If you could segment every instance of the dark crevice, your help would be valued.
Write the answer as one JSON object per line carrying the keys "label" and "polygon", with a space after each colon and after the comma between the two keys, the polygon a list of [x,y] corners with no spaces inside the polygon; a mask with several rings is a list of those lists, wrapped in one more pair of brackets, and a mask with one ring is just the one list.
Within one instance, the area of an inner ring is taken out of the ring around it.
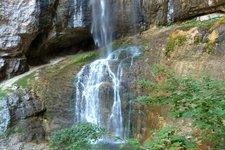
{"label": "dark crevice", "polygon": [[[39,29],[38,34],[35,39],[31,43],[26,55],[29,65],[41,65],[47,63],[50,58],[63,55],[74,54],[80,51],[85,51],[93,49],[93,40],[89,31],[85,27],[79,28],[68,28],[66,24],[70,20],[58,20],[57,12],[59,5],[59,0],[56,0],[50,4],[45,0],[37,0],[37,9],[40,10],[39,17]],[[54,33],[50,39],[49,37],[50,31]],[[69,19],[70,15],[65,18]],[[52,31],[54,27],[56,30]],[[72,5],[67,7],[73,7]],[[69,11],[68,13],[67,15],[69,15]],[[65,23],[63,26],[63,22]],[[63,33],[62,31],[63,28]]]}
{"label": "dark crevice", "polygon": [[92,37],[89,38],[78,43],[72,46],[65,48],[60,48],[60,47],[54,50],[55,51],[50,51],[44,55],[42,55],[35,57],[27,57],[28,61],[28,64],[31,66],[36,66],[45,64],[49,63],[49,59],[50,60],[57,57],[64,57],[69,55],[73,55],[76,54],[81,51],[83,52],[87,51],[91,51],[91,50],[95,49],[95,45]]}

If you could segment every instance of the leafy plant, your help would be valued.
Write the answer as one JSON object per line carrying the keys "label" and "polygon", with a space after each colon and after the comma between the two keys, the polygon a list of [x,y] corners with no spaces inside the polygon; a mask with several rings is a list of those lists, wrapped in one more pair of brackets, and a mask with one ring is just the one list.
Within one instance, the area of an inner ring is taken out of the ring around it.
{"label": "leafy plant", "polygon": [[170,57],[170,54],[173,52],[176,45],[180,47],[181,46],[184,44],[187,39],[188,38],[184,35],[179,35],[176,37],[170,36],[169,39],[166,49],[165,54],[165,56]]}
{"label": "leafy plant", "polygon": [[52,134],[51,137],[50,145],[52,150],[62,150],[60,149],[69,150],[78,150],[89,149],[91,145],[91,143],[96,141],[100,138],[105,134],[106,134],[105,130],[99,127],[93,125],[89,123],[77,123],[71,128],[67,129],[63,129],[59,131]]}
{"label": "leafy plant", "polygon": [[212,52],[213,46],[217,43],[214,41],[210,41],[206,43],[205,50],[206,53],[211,54]]}
{"label": "leafy plant", "polygon": [[171,36],[170,35],[169,39],[166,49],[165,56],[171,57],[170,56],[171,52],[173,52],[176,45],[176,43],[175,39]]}
{"label": "leafy plant", "polygon": [[164,127],[159,130],[160,131],[154,130],[152,132],[153,140],[149,140],[145,145],[145,149],[158,150],[177,150],[177,149],[181,150],[194,149],[195,147],[195,143],[190,141],[191,140],[186,139],[184,136],[178,135],[179,131],[174,128],[176,127]]}
{"label": "leafy plant", "polygon": [[137,140],[139,139],[131,138],[129,139],[128,140],[124,145],[123,143],[120,147],[121,150],[131,149],[134,150],[144,150],[144,149],[143,145],[142,147],[139,141]]}
{"label": "leafy plant", "polygon": [[178,46],[182,46],[187,39],[187,37],[183,35],[179,35],[177,38],[178,42]]}
{"label": "leafy plant", "polygon": [[[171,116],[178,118],[192,118],[193,122],[193,126],[201,130],[201,135],[198,139],[208,141],[215,147],[219,147],[220,148],[224,146],[223,142],[222,142],[225,136],[225,126],[224,122],[225,118],[225,81],[213,79],[209,76],[202,76],[197,79],[190,76],[177,77],[173,76],[166,76],[167,73],[161,73],[160,68],[155,74],[151,74],[157,77],[154,77],[154,81],[142,81],[141,86],[148,91],[149,94],[141,96],[137,100],[146,104],[152,103],[157,104],[167,104],[171,106]],[[168,70],[170,73],[169,69],[165,69],[165,66],[164,71]]]}

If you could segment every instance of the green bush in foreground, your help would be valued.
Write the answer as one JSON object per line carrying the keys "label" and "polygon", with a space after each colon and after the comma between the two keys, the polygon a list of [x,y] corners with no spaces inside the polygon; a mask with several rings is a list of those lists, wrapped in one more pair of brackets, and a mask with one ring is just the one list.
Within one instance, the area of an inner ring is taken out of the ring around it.
{"label": "green bush in foreground", "polygon": [[152,139],[147,141],[145,145],[144,143],[144,146],[141,145],[137,139],[129,139],[127,143],[123,145],[121,149],[124,150],[128,147],[131,147],[132,149],[133,150],[179,150],[177,149],[181,150],[194,149],[195,147],[195,143],[185,138],[184,136],[180,135],[179,136],[179,131],[174,128],[176,127],[164,127],[159,130],[155,130],[151,131],[152,135]]}
{"label": "green bush in foreground", "polygon": [[145,145],[146,150],[147,149],[156,150],[177,150],[177,149],[181,150],[194,149],[195,147],[195,143],[185,138],[184,136],[180,135],[179,136],[179,131],[174,128],[176,127],[164,127],[159,130],[160,131],[154,130],[152,132],[153,140],[149,140]]}
{"label": "green bush in foreground", "polygon": [[[167,104],[171,106],[171,116],[177,118],[191,118],[193,121],[193,126],[201,130],[201,136],[198,137],[199,140],[207,141],[207,143],[211,145],[216,149],[220,149],[225,147],[224,143],[225,133],[225,81],[213,79],[208,76],[202,76],[197,79],[190,76],[177,77],[171,74],[168,76],[167,72],[172,72],[164,66],[156,65],[156,67],[153,67],[154,71],[152,74],[155,80],[156,81],[140,81],[139,83],[143,88],[148,90],[149,95],[139,96],[138,101],[142,102],[146,105],[150,103],[157,104]],[[160,77],[157,76],[160,75]]]}
{"label": "green bush in foreground", "polygon": [[50,146],[52,150],[83,150],[90,149],[91,142],[95,142],[105,134],[105,130],[99,127],[93,125],[89,123],[76,123],[72,128],[64,129],[61,130],[52,134],[51,137]]}

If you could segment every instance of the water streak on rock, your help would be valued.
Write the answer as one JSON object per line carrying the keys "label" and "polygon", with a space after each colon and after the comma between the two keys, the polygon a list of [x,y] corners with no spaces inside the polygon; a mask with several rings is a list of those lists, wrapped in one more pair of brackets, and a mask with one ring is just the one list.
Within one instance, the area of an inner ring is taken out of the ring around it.
{"label": "water streak on rock", "polygon": [[167,19],[167,23],[169,23],[169,24],[173,22],[174,20],[174,0],[169,0],[168,2],[168,6]]}

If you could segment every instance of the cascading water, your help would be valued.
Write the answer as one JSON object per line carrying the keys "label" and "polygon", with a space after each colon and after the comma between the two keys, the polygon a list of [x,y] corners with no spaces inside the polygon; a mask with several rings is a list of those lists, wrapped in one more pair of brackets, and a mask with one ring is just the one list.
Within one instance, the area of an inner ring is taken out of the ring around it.
{"label": "cascading water", "polygon": [[[88,65],[84,66],[81,70],[77,75],[75,80],[76,94],[75,100],[76,104],[75,106],[76,114],[76,121],[89,122],[101,126],[105,128],[116,136],[124,138],[126,134],[123,130],[124,127],[121,106],[122,101],[120,93],[121,86],[121,82],[124,77],[123,72],[125,67],[130,67],[133,63],[133,59],[140,54],[139,48],[134,46],[134,47],[121,48],[113,52],[105,58],[97,60]],[[106,93],[110,91],[112,95]],[[101,91],[107,91],[105,93]]]}
{"label": "cascading water", "polygon": [[0,134],[6,131],[7,128],[9,124],[10,117],[9,112],[9,110],[7,106],[7,101],[4,99],[0,99]]}
{"label": "cascading water", "polygon": [[174,0],[170,0],[168,1],[168,5],[167,18],[167,23],[169,23],[169,24],[173,22],[174,20]]}
{"label": "cascading water", "polygon": [[78,0],[74,0],[74,10],[73,14],[74,12],[73,17],[73,26],[76,27],[81,27],[83,24],[82,17],[83,19],[82,6],[82,1]]}
{"label": "cascading water", "polygon": [[213,5],[213,1],[212,0],[208,0],[208,5],[211,6]]}
{"label": "cascading water", "polygon": [[90,5],[92,9],[92,24],[91,33],[92,33],[95,44],[99,47],[107,47],[107,56],[111,51],[112,33],[112,28],[113,24],[111,10],[111,4],[110,6],[111,0],[90,0]]}
{"label": "cascading water", "polygon": [[[140,55],[139,47],[135,46],[129,46],[112,51],[111,47],[112,37],[112,27],[111,0],[90,0],[90,5],[92,9],[92,32],[94,40],[97,46],[107,48],[107,56],[97,60],[83,67],[80,72],[76,76],[74,81],[75,91],[75,118],[77,122],[89,122],[102,127],[108,130],[112,134],[117,137],[124,138],[128,137],[129,127],[129,116],[127,117],[128,112],[130,109],[129,104],[130,98],[129,94],[123,95],[122,91],[130,86],[128,82],[130,82],[129,77],[131,68],[133,64],[134,58]],[[109,138],[105,137],[104,140],[113,142]]]}

